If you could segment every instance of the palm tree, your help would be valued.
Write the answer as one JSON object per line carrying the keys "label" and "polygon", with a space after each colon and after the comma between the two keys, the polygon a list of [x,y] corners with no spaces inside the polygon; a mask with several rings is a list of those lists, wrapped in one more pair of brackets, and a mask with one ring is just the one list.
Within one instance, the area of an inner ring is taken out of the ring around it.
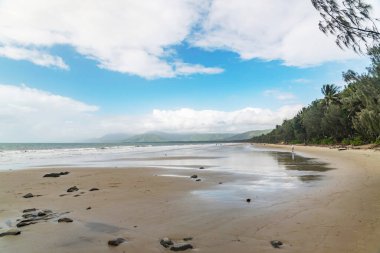
{"label": "palm tree", "polygon": [[331,104],[340,104],[339,93],[338,95],[339,89],[340,88],[333,84],[325,84],[321,89],[321,91],[324,96],[324,102],[325,104],[328,109]]}

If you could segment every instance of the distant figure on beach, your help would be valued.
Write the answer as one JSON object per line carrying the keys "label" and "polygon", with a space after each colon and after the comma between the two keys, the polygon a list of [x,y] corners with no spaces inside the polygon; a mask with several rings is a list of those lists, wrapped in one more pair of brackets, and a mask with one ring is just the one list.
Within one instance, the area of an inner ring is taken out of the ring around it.
{"label": "distant figure on beach", "polygon": [[291,148],[292,153],[294,153],[294,145],[292,145]]}

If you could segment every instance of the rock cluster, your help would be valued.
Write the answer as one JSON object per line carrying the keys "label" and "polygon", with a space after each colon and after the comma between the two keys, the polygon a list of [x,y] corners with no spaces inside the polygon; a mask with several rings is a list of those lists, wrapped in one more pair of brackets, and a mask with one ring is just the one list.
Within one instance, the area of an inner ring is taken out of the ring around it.
{"label": "rock cluster", "polygon": [[193,246],[189,243],[186,242],[192,240],[192,237],[188,237],[183,239],[184,242],[175,242],[172,240],[166,237],[162,239],[161,238],[160,243],[163,247],[168,248],[172,251],[184,251],[188,249],[193,249]]}
{"label": "rock cluster", "polygon": [[35,208],[31,208],[23,210],[22,219],[18,220],[19,221],[16,225],[17,228],[27,226],[41,222],[42,222],[53,219],[58,217],[63,214],[55,213],[52,211],[47,209],[43,210],[39,210]]}

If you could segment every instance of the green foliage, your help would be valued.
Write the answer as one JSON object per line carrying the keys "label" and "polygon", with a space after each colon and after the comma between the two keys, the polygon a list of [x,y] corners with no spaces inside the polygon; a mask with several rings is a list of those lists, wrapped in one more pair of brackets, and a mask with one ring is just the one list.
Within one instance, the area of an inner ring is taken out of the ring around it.
{"label": "green foliage", "polygon": [[335,141],[331,138],[333,137],[328,137],[330,138],[325,138],[321,140],[320,139],[320,144],[325,145],[331,145],[335,143]]}
{"label": "green foliage", "polygon": [[344,145],[350,145],[351,144],[350,139],[346,138],[344,138],[341,143]]}
{"label": "green foliage", "polygon": [[321,90],[325,97],[314,101],[308,106],[303,108],[294,118],[286,120],[272,131],[268,134],[259,136],[252,139],[255,142],[280,143],[297,143],[330,145],[336,143],[342,143],[346,145],[360,145],[367,143],[380,142],[380,47],[375,47],[369,51],[369,55],[373,64],[368,68],[368,72],[363,74],[358,74],[351,70],[343,73],[343,77],[347,84],[341,92],[334,84],[324,84]]}
{"label": "green foliage", "polygon": [[351,145],[356,146],[362,145],[365,144],[362,140],[360,136],[356,136],[358,137],[354,137],[350,142]]}

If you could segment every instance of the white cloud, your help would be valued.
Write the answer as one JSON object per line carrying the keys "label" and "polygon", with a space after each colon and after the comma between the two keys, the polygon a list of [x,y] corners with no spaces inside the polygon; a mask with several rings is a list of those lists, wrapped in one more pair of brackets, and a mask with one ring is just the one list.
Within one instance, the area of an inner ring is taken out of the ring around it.
{"label": "white cloud", "polygon": [[[183,70],[175,67],[176,57],[171,52],[170,47],[183,43],[200,17],[204,5],[196,0],[160,0],[152,1],[120,0],[111,1],[93,0],[84,0],[78,1],[72,0],[60,1],[38,0],[34,1],[20,0],[6,0],[0,2],[0,46],[16,48],[21,51],[26,51],[26,47],[47,48],[57,45],[68,45],[73,47],[81,54],[98,62],[100,67],[111,70],[141,76],[147,78],[172,77],[179,75],[197,73],[211,74],[221,72],[199,65],[186,64],[187,69]],[[30,56],[22,58],[34,62]],[[47,58],[46,52],[38,58]],[[42,52],[37,49],[34,53]],[[53,55],[49,58],[57,59]],[[8,55],[2,55],[12,58]]]}
{"label": "white cloud", "polygon": [[48,67],[55,67],[67,70],[70,68],[66,65],[62,58],[57,56],[54,56],[40,50],[29,49],[10,46],[0,46],[0,56],[5,57],[16,60],[24,60],[29,61],[37,65]]}
{"label": "white cloud", "polygon": [[[150,79],[164,77],[168,78],[180,75],[200,74],[216,74],[222,72],[221,68],[204,66],[197,62],[193,64],[184,62],[175,50],[175,46],[185,44],[207,50],[220,49],[235,52],[244,60],[256,58],[267,60],[282,60],[285,65],[305,67],[330,61],[353,59],[360,57],[349,51],[343,52],[335,45],[333,36],[327,37],[320,32],[317,25],[320,18],[308,0],[268,0],[264,1],[252,0],[209,0],[205,1],[193,0],[157,0],[153,1],[125,0],[104,1],[100,0],[69,0],[61,1],[39,0],[1,0],[0,5],[0,55],[12,59],[27,60],[39,65],[67,69],[68,67],[60,56],[49,55],[49,50],[55,45],[67,45],[72,47],[79,53],[88,58],[95,60],[101,68],[139,76]],[[376,0],[370,0],[378,14],[380,7]]]}
{"label": "white cloud", "polygon": [[335,45],[333,37],[326,37],[318,28],[319,15],[309,1],[301,0],[289,0],[285,1],[273,0],[262,1],[242,0],[228,1],[230,0],[213,0],[210,11],[203,25],[203,29],[193,41],[194,45],[204,48],[212,49],[222,49],[238,53],[242,59],[247,59],[260,58],[266,60],[283,60],[285,65],[304,67],[323,63],[329,61],[351,59],[360,57],[349,51],[344,52]]}
{"label": "white cloud", "polygon": [[273,97],[278,100],[284,101],[289,100],[293,100],[297,97],[292,93],[286,92],[279,91],[281,90],[272,89],[270,90],[266,90],[264,91],[264,95],[268,96]]}
{"label": "white cloud", "polygon": [[49,140],[53,141],[76,137],[77,135],[76,131],[80,128],[84,128],[88,119],[92,118],[92,113],[98,110],[98,107],[90,105],[65,97],[56,95],[43,91],[23,86],[0,85],[0,140],[5,141],[22,141],[45,140]]}
{"label": "white cloud", "polygon": [[276,110],[249,107],[234,111],[198,110],[187,108],[172,110],[165,110],[155,109],[151,113],[137,117],[127,115],[111,116],[102,116],[98,114],[99,108],[70,98],[57,95],[24,86],[0,85],[0,140],[4,142],[57,141],[78,141],[107,134],[120,132],[139,133],[155,130],[177,132],[240,132],[249,130],[270,128],[281,123],[283,119],[292,117],[301,109],[302,105],[289,105],[281,107]]}

